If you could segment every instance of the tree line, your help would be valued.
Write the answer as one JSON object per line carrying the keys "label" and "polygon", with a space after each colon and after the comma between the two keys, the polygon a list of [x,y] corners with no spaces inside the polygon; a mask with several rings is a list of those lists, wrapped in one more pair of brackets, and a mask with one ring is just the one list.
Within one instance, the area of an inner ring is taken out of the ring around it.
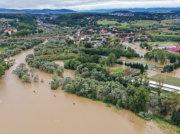
{"label": "tree line", "polygon": [[0,56],[0,78],[5,74],[5,70],[9,69],[12,65],[11,63],[7,62],[5,62],[3,57],[2,56],[1,54]]}
{"label": "tree line", "polygon": [[2,52],[2,57],[7,58],[8,58],[15,55],[20,53],[25,50],[32,48],[37,45],[38,45],[44,41],[43,39],[32,39],[34,40],[30,40],[20,41],[14,40],[10,41],[12,40],[5,41],[0,43],[0,46],[4,48],[4,52]]}
{"label": "tree line", "polygon": [[141,86],[137,88],[132,85],[128,85],[128,86],[126,89],[124,86],[117,82],[112,81],[104,82],[100,82],[96,80],[87,78],[88,79],[78,78],[73,79],[69,78],[65,78],[63,82],[62,87],[66,92],[68,92],[92,99],[100,100],[109,103],[111,103],[117,106],[117,107],[121,107],[132,110],[132,111],[137,112],[143,111],[146,110],[146,104],[148,100],[148,93],[145,87]]}
{"label": "tree line", "polygon": [[148,65],[146,63],[146,65],[139,63],[127,63],[126,61],[125,65],[128,66],[132,67],[130,68],[140,69],[141,71],[141,73],[143,73],[148,69]]}

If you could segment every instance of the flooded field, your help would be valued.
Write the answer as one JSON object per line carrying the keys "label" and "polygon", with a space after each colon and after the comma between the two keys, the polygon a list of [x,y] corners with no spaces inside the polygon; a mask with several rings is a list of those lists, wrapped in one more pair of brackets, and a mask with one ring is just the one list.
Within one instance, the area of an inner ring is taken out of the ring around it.
{"label": "flooded field", "polygon": [[[18,64],[25,61],[25,56],[33,52],[32,48],[12,58],[16,59],[15,65],[11,69],[7,71],[5,76],[0,79],[0,134],[121,134],[119,133],[128,134],[164,134],[153,122],[147,122],[139,118],[132,113],[126,110],[118,110],[114,108],[109,108],[103,103],[90,100],[66,93],[60,89],[56,91],[50,90],[49,83],[52,75],[44,73],[40,71],[36,71],[40,78],[44,78],[44,83],[34,83],[30,84],[22,83],[22,81],[12,74],[12,70],[14,70]],[[68,72],[68,70],[65,70],[64,77],[74,77],[74,72]]]}
{"label": "flooded field", "polygon": [[163,66],[163,65],[157,62],[150,61],[146,60],[143,58],[135,58],[129,59],[125,57],[121,57],[120,60],[127,62],[137,63],[137,62],[142,64],[146,65],[146,64],[151,67],[157,67],[162,68]]}
{"label": "flooded field", "polygon": [[165,75],[178,78],[180,78],[180,69],[177,69],[172,72]]}
{"label": "flooded field", "polygon": [[144,57],[144,55],[149,51],[145,49],[143,49],[140,47],[140,43],[131,43],[125,42],[122,44],[126,46],[129,45],[127,46],[135,50],[135,52],[139,54],[139,55]]}

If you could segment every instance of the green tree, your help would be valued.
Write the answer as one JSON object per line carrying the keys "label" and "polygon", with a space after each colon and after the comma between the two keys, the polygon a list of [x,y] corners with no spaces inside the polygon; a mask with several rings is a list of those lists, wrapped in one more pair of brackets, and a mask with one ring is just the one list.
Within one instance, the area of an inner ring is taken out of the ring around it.
{"label": "green tree", "polygon": [[53,76],[52,78],[51,85],[51,89],[55,90],[59,87],[60,83],[60,81],[57,76]]}
{"label": "green tree", "polygon": [[173,111],[176,111],[180,110],[180,94],[176,92],[172,92],[164,101],[163,104],[167,106],[168,106],[168,108],[171,114]]}
{"label": "green tree", "polygon": [[165,64],[167,59],[167,56],[165,51],[163,50],[157,50],[156,55],[154,56],[156,56],[159,61],[160,59],[161,64]]}
{"label": "green tree", "polygon": [[59,76],[62,76],[63,74],[63,70],[64,72],[63,68],[58,68],[55,73]]}
{"label": "green tree", "polygon": [[5,74],[5,71],[3,66],[1,64],[0,66],[0,77]]}
{"label": "green tree", "polygon": [[112,66],[115,64],[117,58],[116,58],[115,54],[111,53],[108,55],[108,61],[111,67]]}
{"label": "green tree", "polygon": [[22,80],[27,83],[31,83],[31,78],[29,74],[27,73],[26,73],[22,76]]}
{"label": "green tree", "polygon": [[128,97],[128,103],[127,107],[131,110],[135,112],[145,111],[146,109],[146,105],[149,98],[148,92],[147,91],[144,86],[142,86],[138,88],[135,87],[131,85],[128,85],[127,89]]}
{"label": "green tree", "polygon": [[175,124],[180,126],[180,109],[178,110],[174,110],[172,114],[172,118],[171,119],[174,123]]}

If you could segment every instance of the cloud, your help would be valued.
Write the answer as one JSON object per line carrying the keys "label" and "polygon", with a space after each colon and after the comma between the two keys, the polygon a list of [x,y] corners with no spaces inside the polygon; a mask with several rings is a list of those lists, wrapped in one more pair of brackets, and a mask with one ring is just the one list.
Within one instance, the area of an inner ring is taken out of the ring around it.
{"label": "cloud", "polygon": [[158,7],[180,7],[180,0],[63,0],[65,1],[59,0],[0,0],[0,4],[1,8],[14,8],[19,9],[26,8],[30,9],[31,8],[44,9],[42,8],[59,9],[66,8],[70,9],[79,10],[100,9],[119,8],[138,8]]}

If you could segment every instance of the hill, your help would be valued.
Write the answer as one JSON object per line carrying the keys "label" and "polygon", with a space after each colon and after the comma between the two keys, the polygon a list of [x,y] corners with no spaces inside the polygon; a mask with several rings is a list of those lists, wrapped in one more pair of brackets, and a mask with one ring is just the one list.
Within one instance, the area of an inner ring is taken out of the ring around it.
{"label": "hill", "polygon": [[151,12],[155,13],[162,12],[170,12],[174,11],[179,12],[180,10],[180,8],[179,7],[175,8],[129,8],[115,9],[102,9],[88,10],[82,12],[86,12],[101,13],[115,13],[120,12],[124,13],[125,10],[126,14],[128,12]]}
{"label": "hill", "polygon": [[50,14],[48,13],[55,14],[61,14],[72,13],[77,12],[72,10],[66,9],[19,9],[21,10],[17,9],[10,9],[0,8],[0,13],[22,13],[37,14]]}

